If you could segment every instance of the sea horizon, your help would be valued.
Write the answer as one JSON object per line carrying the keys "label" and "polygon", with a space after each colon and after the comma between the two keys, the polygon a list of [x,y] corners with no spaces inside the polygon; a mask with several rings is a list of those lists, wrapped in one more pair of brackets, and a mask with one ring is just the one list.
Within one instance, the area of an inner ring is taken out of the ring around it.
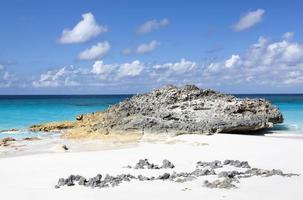
{"label": "sea horizon", "polygon": [[[7,116],[4,118],[0,118],[0,130],[5,130],[18,129],[21,135],[16,131],[16,136],[19,138],[27,137],[31,133],[26,130],[31,125],[55,121],[73,121],[77,115],[106,110],[109,106],[113,105],[133,96],[134,94],[94,94],[57,95],[49,94],[47,95],[0,95],[0,111],[2,115]],[[232,94],[239,98],[263,98],[270,101],[281,110],[284,117],[284,124],[276,125],[272,129],[268,130],[268,133],[284,134],[302,134],[303,126],[303,94],[256,94]],[[7,136],[4,131],[0,135],[3,138]]]}

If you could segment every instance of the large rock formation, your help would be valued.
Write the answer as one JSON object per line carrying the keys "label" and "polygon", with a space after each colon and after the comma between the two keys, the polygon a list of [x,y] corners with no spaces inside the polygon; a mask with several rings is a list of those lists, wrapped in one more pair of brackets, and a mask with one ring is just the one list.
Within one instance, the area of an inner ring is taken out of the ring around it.
{"label": "large rock formation", "polygon": [[276,123],[284,122],[281,112],[267,100],[261,99],[239,99],[233,96],[224,94],[211,90],[204,90],[192,85],[187,85],[181,88],[173,86],[168,86],[154,90],[149,93],[134,96],[111,107],[107,111],[78,116],[75,122],[52,123],[32,126],[30,130],[39,131],[50,131],[58,129],[68,129],[67,134],[72,135],[81,132],[81,134],[108,134],[116,132],[136,132],[171,133],[179,134],[188,133],[197,133],[202,134],[206,133],[229,132],[249,132],[272,127]]}

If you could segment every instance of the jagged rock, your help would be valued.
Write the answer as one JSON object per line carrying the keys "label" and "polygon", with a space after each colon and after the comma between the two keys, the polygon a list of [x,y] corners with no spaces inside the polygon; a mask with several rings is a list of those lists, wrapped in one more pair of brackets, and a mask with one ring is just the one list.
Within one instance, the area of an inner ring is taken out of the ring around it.
{"label": "jagged rock", "polygon": [[[151,169],[162,169],[173,168],[175,167],[169,160],[165,159],[162,161],[162,166],[160,167],[157,165],[153,163],[151,163],[147,160],[149,159],[140,159],[136,165],[133,167],[136,169],[146,169],[144,168]],[[132,168],[131,166],[127,166],[127,168]]]}
{"label": "jagged rock", "polygon": [[[210,169],[202,169],[198,168],[191,173],[187,172],[180,172],[166,173],[159,175],[156,179],[154,176],[148,177],[143,175],[139,175],[136,177],[130,174],[123,174],[112,176],[107,174],[102,181],[102,175],[98,174],[94,177],[87,179],[79,175],[70,175],[67,179],[61,178],[58,181],[57,185],[55,185],[56,190],[57,189],[63,186],[74,186],[76,181],[80,185],[93,188],[102,188],[111,186],[113,187],[117,186],[123,182],[127,181],[128,182],[134,179],[141,181],[151,181],[158,180],[169,181],[173,181],[181,183],[194,180],[202,176],[210,176],[217,175],[218,179],[212,182],[206,181],[204,182],[204,186],[210,188],[223,188],[228,189],[237,187],[234,183],[239,183],[239,179],[252,177],[253,176],[260,176],[267,177],[276,175],[285,177],[298,176],[300,174],[285,173],[281,170],[275,169],[271,170],[267,170],[256,168],[250,168],[243,172],[235,171],[221,171],[217,174],[215,170],[221,166],[221,161],[216,160],[212,162],[197,162],[200,163],[205,163],[201,166],[208,167]],[[244,163],[243,165],[245,166],[247,162],[245,161],[231,160],[226,160],[222,163],[225,165],[233,163]],[[147,159],[141,159],[138,163],[142,163],[143,167],[150,164]],[[169,163],[168,159],[163,161],[166,163]],[[238,167],[243,168],[240,164]],[[213,168],[209,167],[213,165]],[[200,167],[199,165],[196,167]]]}
{"label": "jagged rock", "polygon": [[168,173],[164,173],[164,174],[159,176],[158,179],[163,180],[169,179],[170,178],[170,174]]}
{"label": "jagged rock", "polygon": [[210,167],[211,169],[222,168],[223,166],[221,161],[217,160],[210,162],[200,162],[202,161],[197,162],[197,165],[195,166],[200,167]]}
{"label": "jagged rock", "polygon": [[40,125],[35,125],[30,128],[33,131],[49,131],[54,130],[69,129],[67,135],[71,137],[81,129],[81,133],[85,132],[87,134],[98,133],[109,134],[118,131],[124,131],[124,133],[137,131],[146,133],[150,132],[159,133],[166,133],[170,132],[175,134],[194,133],[205,134],[223,132],[246,132],[255,131],[272,127],[276,123],[284,122],[281,112],[267,100],[261,99],[239,99],[233,96],[210,90],[201,89],[193,85],[188,85],[180,88],[173,86],[169,86],[154,90],[149,93],[137,95],[132,97],[112,106],[107,110],[103,112],[95,112],[91,114],[82,115],[80,120],[73,122],[52,123]]}
{"label": "jagged rock", "polygon": [[225,160],[223,163],[223,165],[231,165],[235,167],[242,168],[251,168],[247,161],[231,160]]}
{"label": "jagged rock", "polygon": [[192,173],[191,171],[191,175],[193,175],[197,177],[202,176],[210,175],[214,175],[216,174],[214,170],[215,169],[209,169],[211,170],[207,169],[198,169],[194,170]]}
{"label": "jagged rock", "polygon": [[216,180],[212,182],[207,181],[207,180],[204,182],[204,186],[209,188],[213,188],[228,189],[236,188],[237,187],[233,184],[233,180],[229,178],[227,178],[223,180]]}
{"label": "jagged rock", "polygon": [[165,159],[164,161],[163,159],[163,163],[161,167],[162,168],[174,168],[175,167],[169,160]]}

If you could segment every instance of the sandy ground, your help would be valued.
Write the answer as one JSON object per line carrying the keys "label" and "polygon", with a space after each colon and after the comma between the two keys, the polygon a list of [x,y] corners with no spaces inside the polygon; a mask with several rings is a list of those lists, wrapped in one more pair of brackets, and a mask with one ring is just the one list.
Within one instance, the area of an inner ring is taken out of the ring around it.
{"label": "sandy ground", "polygon": [[[303,139],[279,138],[259,136],[227,135],[221,134],[212,136],[186,135],[156,140],[146,140],[132,145],[122,146],[116,149],[105,149],[97,151],[44,153],[0,158],[0,189],[1,199],[9,200],[18,199],[44,200],[65,199],[81,200],[100,199],[160,200],[165,199],[198,199],[263,200],[283,200],[287,199],[298,200],[303,199]],[[289,178],[276,176],[270,177],[254,177],[241,180],[237,189],[211,189],[202,187],[205,178],[183,183],[178,183],[167,181],[140,182],[136,181],[126,182],[116,187],[111,188],[94,189],[78,186],[55,189],[54,186],[60,177],[67,177],[71,174],[79,174],[89,178],[99,173],[112,175],[126,173],[148,175],[158,175],[166,172],[194,171],[196,161],[211,161],[216,160],[232,159],[247,160],[252,166],[267,169],[281,169],[286,172],[298,173],[302,175]],[[176,169],[147,170],[149,169],[138,170],[125,168],[126,165],[134,165],[140,158],[147,158],[152,162],[160,164],[163,159],[168,159],[175,164]]]}

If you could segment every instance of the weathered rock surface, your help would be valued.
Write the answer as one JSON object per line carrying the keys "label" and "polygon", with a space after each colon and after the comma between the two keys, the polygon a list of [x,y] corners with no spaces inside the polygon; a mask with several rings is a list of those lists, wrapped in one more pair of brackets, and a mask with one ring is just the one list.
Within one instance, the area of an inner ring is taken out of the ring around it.
{"label": "weathered rock surface", "polygon": [[201,134],[206,133],[229,132],[249,132],[272,127],[274,124],[283,122],[283,117],[280,111],[268,101],[263,99],[239,99],[233,96],[224,94],[211,90],[200,89],[193,85],[187,85],[180,88],[173,86],[168,86],[154,90],[149,93],[135,96],[111,107],[104,112],[98,112],[90,114],[81,115],[77,117],[75,122],[52,123],[41,125],[35,125],[30,128],[34,131],[50,131],[54,130],[69,129],[66,133],[71,135],[80,132],[87,134],[109,134],[118,131],[137,131],[141,133],[151,132],[156,133],[167,133],[169,132],[177,134],[190,133],[197,133]]}
{"label": "weathered rock surface", "polygon": [[[218,179],[211,182],[207,180],[203,181],[203,186],[210,188],[230,189],[238,187],[235,184],[240,182],[240,179],[245,178],[249,178],[255,176],[269,177],[272,176],[281,176],[286,177],[299,176],[299,174],[285,173],[281,170],[274,169],[272,170],[267,170],[256,168],[251,168],[247,161],[231,160],[227,160],[223,162],[217,160],[210,162],[198,162],[195,170],[191,172],[176,172],[170,173],[166,172],[161,174],[157,177],[149,177],[142,175],[135,176],[130,174],[123,174],[112,176],[107,174],[102,180],[102,174],[98,174],[95,177],[87,179],[85,177],[78,175],[71,175],[66,179],[60,178],[55,186],[57,189],[63,186],[74,186],[76,181],[80,185],[93,188],[115,187],[119,185],[124,182],[128,182],[132,180],[147,181],[153,181],[157,180],[168,181],[173,181],[178,183],[182,183],[195,180],[200,177],[211,176],[217,176]],[[133,169],[160,169],[159,167],[153,168],[157,165],[152,164],[146,159],[140,159],[135,168]],[[215,170],[218,168],[222,168],[227,165],[231,165],[237,168],[250,168],[245,171],[222,171],[218,173]],[[161,168],[169,168],[171,169],[175,167],[171,162],[165,159]],[[242,163],[238,164],[234,165],[234,163]]]}

